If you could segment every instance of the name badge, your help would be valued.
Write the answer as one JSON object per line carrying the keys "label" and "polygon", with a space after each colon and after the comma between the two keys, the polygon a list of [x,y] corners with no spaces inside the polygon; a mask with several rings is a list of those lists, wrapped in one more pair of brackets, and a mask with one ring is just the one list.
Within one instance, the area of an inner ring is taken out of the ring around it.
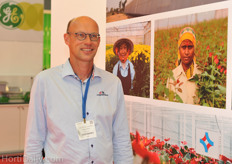
{"label": "name badge", "polygon": [[91,121],[86,121],[86,123],[82,122],[79,122],[75,124],[78,134],[79,140],[83,140],[87,139],[94,138],[97,136],[96,133],[95,125],[93,120],[89,120]]}

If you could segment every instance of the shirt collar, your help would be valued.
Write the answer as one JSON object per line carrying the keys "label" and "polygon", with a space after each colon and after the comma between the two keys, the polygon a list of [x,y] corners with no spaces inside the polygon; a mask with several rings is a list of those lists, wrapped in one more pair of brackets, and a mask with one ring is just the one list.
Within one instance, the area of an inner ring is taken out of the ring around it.
{"label": "shirt collar", "polygon": [[[177,72],[180,72],[176,75],[179,76],[181,76],[179,75],[184,74],[186,76],[182,66],[182,63],[180,63],[180,64],[177,68]],[[197,67],[195,63],[194,64],[194,68],[192,77],[188,78],[191,79],[196,73]]]}
{"label": "shirt collar", "polygon": [[[71,66],[69,59],[65,62],[66,63],[62,65],[62,78],[65,78],[67,76],[77,76],[74,72]],[[97,68],[94,64],[93,68],[92,79],[91,77],[92,81],[95,77],[101,77],[101,74],[99,68]]]}
{"label": "shirt collar", "polygon": [[[126,63],[126,68],[127,68],[129,64],[129,60],[127,58]],[[123,62],[119,61],[119,66],[122,67],[122,63]]]}

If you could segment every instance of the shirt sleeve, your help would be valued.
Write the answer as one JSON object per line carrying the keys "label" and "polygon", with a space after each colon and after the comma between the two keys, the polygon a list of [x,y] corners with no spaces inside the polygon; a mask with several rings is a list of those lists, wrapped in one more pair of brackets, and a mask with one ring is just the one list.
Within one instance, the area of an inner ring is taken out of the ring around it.
{"label": "shirt sleeve", "polygon": [[130,66],[131,70],[130,68],[131,72],[131,89],[133,89],[133,82],[135,75],[135,71],[134,66],[130,61]]}
{"label": "shirt sleeve", "polygon": [[133,162],[133,157],[131,143],[129,132],[128,122],[127,120],[127,116],[125,108],[124,94],[123,93],[121,82],[119,79],[118,85],[117,110],[114,116],[113,121],[113,147],[114,155],[113,153],[114,160],[114,164],[123,164],[127,163],[128,164],[132,164]]}
{"label": "shirt sleeve", "polygon": [[46,122],[44,108],[44,86],[41,79],[37,76],[33,84],[31,91],[29,107],[27,119],[26,130],[25,136],[24,157],[24,163],[26,164],[43,163],[42,152],[43,147],[46,135]]}
{"label": "shirt sleeve", "polygon": [[117,62],[114,67],[113,70],[113,74],[117,76],[118,66],[118,62]]}

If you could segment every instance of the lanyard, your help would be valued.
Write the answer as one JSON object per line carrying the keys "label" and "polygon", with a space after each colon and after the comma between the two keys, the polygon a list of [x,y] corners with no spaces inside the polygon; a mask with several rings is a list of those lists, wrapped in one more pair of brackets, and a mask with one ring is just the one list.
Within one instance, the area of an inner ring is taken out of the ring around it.
{"label": "lanyard", "polygon": [[[83,96],[83,91],[82,94],[82,113],[84,121],[85,124],[86,122],[86,104],[88,91],[90,83],[90,80],[92,76],[92,73],[88,80],[86,84],[85,92]],[[81,91],[82,91],[82,87],[81,86]],[[82,85],[82,82],[81,83]]]}

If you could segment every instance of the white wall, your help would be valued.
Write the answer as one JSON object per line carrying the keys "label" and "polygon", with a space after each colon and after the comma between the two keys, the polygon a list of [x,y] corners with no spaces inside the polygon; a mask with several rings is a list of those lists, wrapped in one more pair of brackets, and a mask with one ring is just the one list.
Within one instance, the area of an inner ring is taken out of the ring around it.
{"label": "white wall", "polygon": [[43,54],[43,42],[33,42],[13,41],[0,41],[0,76],[34,76],[42,70]]}
{"label": "white wall", "polygon": [[66,46],[64,42],[63,35],[66,31],[67,25],[70,19],[80,16],[84,15],[89,16],[98,22],[99,28],[100,29],[101,41],[97,54],[94,61],[97,66],[103,69],[105,69],[105,40],[106,12],[105,14],[106,6],[106,0],[74,0],[60,1],[52,0],[51,3],[51,67],[53,67],[62,64],[68,59],[69,55],[68,47]]}

